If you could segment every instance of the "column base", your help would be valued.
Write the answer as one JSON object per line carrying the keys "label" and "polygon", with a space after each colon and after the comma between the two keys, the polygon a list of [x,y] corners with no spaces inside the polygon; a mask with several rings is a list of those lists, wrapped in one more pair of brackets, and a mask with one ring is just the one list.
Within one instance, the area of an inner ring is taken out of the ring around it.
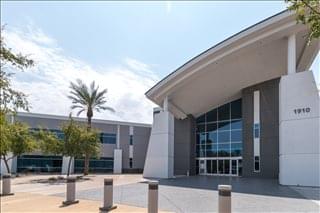
{"label": "column base", "polygon": [[7,194],[0,194],[0,197],[9,196],[11,196],[15,194],[13,193],[9,193]]}
{"label": "column base", "polygon": [[98,209],[102,212],[108,212],[117,208],[117,206],[113,205],[115,206],[107,207],[101,207]]}
{"label": "column base", "polygon": [[79,200],[74,200],[76,201],[64,201],[61,203],[65,206],[66,206],[79,203]]}

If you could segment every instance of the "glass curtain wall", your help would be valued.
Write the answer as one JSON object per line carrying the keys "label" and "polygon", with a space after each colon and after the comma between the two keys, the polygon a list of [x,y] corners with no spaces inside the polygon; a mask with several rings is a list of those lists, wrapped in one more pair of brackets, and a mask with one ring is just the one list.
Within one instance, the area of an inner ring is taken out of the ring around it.
{"label": "glass curtain wall", "polygon": [[241,98],[214,109],[200,116],[196,120],[197,124],[196,131],[196,146],[197,166],[199,174],[214,174],[235,175],[239,175],[241,167],[242,145],[242,117]]}

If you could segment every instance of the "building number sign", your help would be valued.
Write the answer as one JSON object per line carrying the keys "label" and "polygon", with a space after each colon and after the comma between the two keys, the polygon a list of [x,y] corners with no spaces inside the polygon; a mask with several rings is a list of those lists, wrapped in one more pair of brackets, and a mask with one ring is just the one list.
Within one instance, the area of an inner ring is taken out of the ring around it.
{"label": "building number sign", "polygon": [[308,113],[310,113],[311,110],[310,107],[307,107],[303,108],[298,108],[293,110],[295,114]]}

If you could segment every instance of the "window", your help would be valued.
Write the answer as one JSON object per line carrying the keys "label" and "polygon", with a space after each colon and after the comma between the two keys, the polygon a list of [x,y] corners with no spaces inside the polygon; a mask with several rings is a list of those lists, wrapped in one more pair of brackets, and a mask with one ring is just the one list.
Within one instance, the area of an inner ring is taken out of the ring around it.
{"label": "window", "polygon": [[217,121],[217,109],[213,109],[215,110],[212,110],[207,113],[206,114],[206,122],[213,122]]}
{"label": "window", "polygon": [[133,135],[130,135],[130,140],[129,144],[132,145],[133,145]]}
{"label": "window", "polygon": [[133,159],[131,157],[129,160],[129,167],[132,168],[133,168]]}
{"label": "window", "polygon": [[116,134],[105,133],[101,133],[100,139],[101,141],[101,143],[106,144],[116,144]]}
{"label": "window", "polygon": [[230,118],[230,104],[228,103],[229,104],[222,105],[222,106],[218,108],[218,119],[221,120],[229,120]]}
{"label": "window", "polygon": [[241,119],[242,115],[242,108],[241,99],[238,99],[238,100],[231,102],[231,119]]}
{"label": "window", "polygon": [[242,157],[242,143],[243,139],[242,130],[243,123],[242,122],[242,99],[238,99],[236,100],[225,104],[209,111],[203,114],[196,119],[197,124],[196,127],[196,158],[217,157]]}
{"label": "window", "polygon": [[46,155],[22,155],[17,158],[17,171],[20,172],[28,172],[26,171],[35,172],[61,172],[62,162],[62,156]]}
{"label": "window", "polygon": [[[113,158],[107,157],[102,157],[98,158],[91,158],[89,161],[89,171],[94,172],[113,172]],[[82,158],[77,158],[75,159],[74,170],[76,173],[83,172],[84,168],[84,159]]]}
{"label": "window", "polygon": [[260,172],[260,157],[259,156],[255,156],[254,159],[254,171],[256,172]]}
{"label": "window", "polygon": [[260,138],[260,124],[254,124],[254,138]]}

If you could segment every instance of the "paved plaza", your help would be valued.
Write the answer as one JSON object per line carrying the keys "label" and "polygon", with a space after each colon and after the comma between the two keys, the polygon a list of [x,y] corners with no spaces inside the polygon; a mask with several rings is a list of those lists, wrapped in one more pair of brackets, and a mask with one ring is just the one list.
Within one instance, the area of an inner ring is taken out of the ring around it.
{"label": "paved plaza", "polygon": [[[320,188],[296,187],[280,186],[275,179],[259,179],[235,177],[197,176],[193,177],[181,177],[173,179],[160,180],[159,193],[159,209],[170,212],[217,212],[218,196],[217,188],[218,184],[231,184],[233,188],[232,191],[232,208],[234,212],[320,212]],[[140,175],[90,175],[87,180],[77,182],[77,197],[82,203],[89,202],[85,206],[89,206],[88,210],[97,208],[102,201],[103,189],[103,179],[107,177],[114,178],[114,202],[129,209],[129,207],[139,212],[146,211],[147,201],[148,186],[145,179]],[[35,195],[34,200],[35,203],[41,200],[59,200],[59,204],[64,199],[65,193],[65,186],[62,182],[53,184],[44,182],[50,176],[27,176],[13,179],[13,191],[20,193],[29,193]],[[6,209],[12,209],[12,205],[8,205]],[[29,203],[32,200],[30,196]]]}

